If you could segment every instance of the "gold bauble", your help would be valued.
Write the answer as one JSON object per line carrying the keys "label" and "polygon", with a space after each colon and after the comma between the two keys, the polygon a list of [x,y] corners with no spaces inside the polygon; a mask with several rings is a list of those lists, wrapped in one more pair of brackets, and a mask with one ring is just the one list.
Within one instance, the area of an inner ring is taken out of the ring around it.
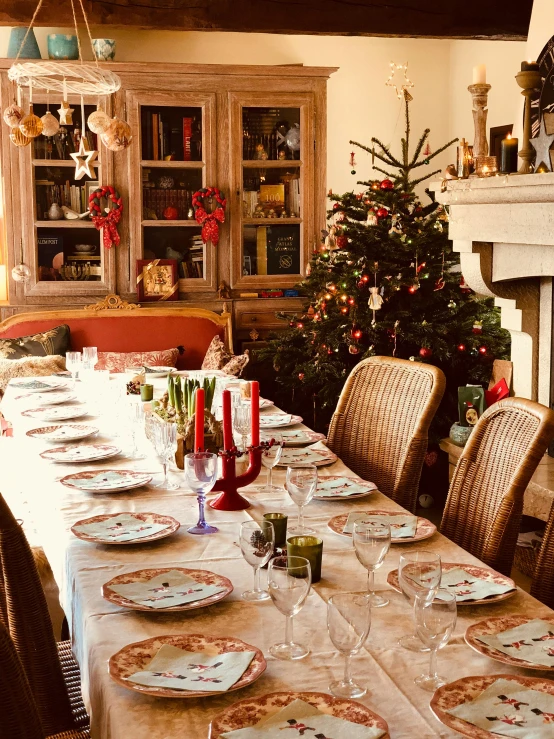
{"label": "gold bauble", "polygon": [[31,143],[32,139],[28,137],[22,132],[20,128],[14,126],[10,134],[10,140],[15,146],[20,147],[25,147]]}
{"label": "gold bauble", "polygon": [[15,102],[5,109],[3,116],[3,120],[10,128],[14,128],[19,126],[25,114],[21,107],[20,107]]}
{"label": "gold bauble", "polygon": [[96,110],[88,117],[87,123],[89,130],[96,134],[103,134],[111,123],[111,120],[107,114],[102,110]]}
{"label": "gold bauble", "polygon": [[57,118],[48,110],[40,119],[42,123],[43,127],[42,132],[44,136],[50,137],[55,135],[59,130],[60,124]]}
{"label": "gold bauble", "polygon": [[42,132],[43,128],[42,120],[33,113],[33,106],[31,103],[30,107],[30,111],[28,115],[24,117],[20,124],[20,129],[25,136],[32,138],[39,136]]}
{"label": "gold bauble", "polygon": [[101,136],[101,139],[105,146],[110,150],[116,152],[122,151],[128,147],[132,140],[132,130],[128,123],[125,122],[114,116],[109,125]]}

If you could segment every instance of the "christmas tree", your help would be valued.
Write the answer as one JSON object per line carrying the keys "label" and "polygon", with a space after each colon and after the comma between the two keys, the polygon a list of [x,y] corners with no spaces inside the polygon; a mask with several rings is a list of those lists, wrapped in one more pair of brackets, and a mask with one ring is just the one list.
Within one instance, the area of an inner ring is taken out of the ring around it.
{"label": "christmas tree", "polygon": [[[428,141],[430,130],[425,130],[410,154],[410,95],[404,87],[405,128],[400,157],[394,156],[390,147],[373,137],[369,147],[351,140],[352,145],[370,154],[381,179],[357,182],[365,189],[358,193],[328,194],[334,205],[328,214],[330,223],[321,246],[312,256],[306,278],[299,287],[308,299],[303,314],[293,318],[288,329],[271,340],[258,356],[272,362],[279,383],[293,391],[289,402],[309,420],[312,403],[318,412],[316,424],[322,430],[334,409],[346,377],[358,361],[371,355],[384,355],[431,363],[443,369],[447,379],[447,391],[431,432],[435,442],[457,418],[457,386],[488,383],[494,358],[508,358],[509,334],[500,328],[499,315],[491,300],[477,297],[464,281],[457,256],[447,238],[447,212],[430,196],[430,203],[423,206],[413,188],[441,170],[418,177],[411,176],[453,143],[455,139],[432,153]],[[353,152],[350,166],[356,166]]]}

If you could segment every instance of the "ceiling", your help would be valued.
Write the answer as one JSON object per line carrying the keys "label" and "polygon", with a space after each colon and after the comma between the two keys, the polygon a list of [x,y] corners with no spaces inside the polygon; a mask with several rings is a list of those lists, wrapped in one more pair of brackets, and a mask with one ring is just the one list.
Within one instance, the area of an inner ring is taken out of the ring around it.
{"label": "ceiling", "polygon": [[[394,37],[462,38],[523,40],[527,36],[533,0],[83,0],[91,25],[193,31],[225,31]],[[72,26],[71,0],[45,0],[34,25],[60,27]],[[0,25],[28,25],[37,6],[37,0],[0,0]]]}

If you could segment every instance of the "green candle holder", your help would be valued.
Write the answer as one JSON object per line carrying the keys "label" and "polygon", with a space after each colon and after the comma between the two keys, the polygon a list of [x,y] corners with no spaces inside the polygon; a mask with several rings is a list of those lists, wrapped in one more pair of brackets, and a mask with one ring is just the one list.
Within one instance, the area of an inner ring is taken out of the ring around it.
{"label": "green candle holder", "polygon": [[284,548],[288,540],[286,539],[288,515],[276,512],[274,513],[268,513],[263,516],[264,520],[271,522],[273,524],[275,539],[275,547]]}
{"label": "green candle holder", "polygon": [[322,539],[314,536],[292,536],[287,539],[287,556],[298,556],[306,558],[310,563],[312,575],[312,583],[320,582],[321,576],[323,544]]}
{"label": "green candle holder", "polygon": [[140,386],[140,395],[142,401],[153,401],[153,384],[144,384]]}

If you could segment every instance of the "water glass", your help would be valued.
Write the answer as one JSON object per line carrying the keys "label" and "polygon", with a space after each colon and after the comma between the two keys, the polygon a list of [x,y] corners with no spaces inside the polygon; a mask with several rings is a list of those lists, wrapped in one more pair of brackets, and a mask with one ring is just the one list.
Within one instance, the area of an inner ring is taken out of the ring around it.
{"label": "water glass", "polygon": [[367,585],[371,606],[375,608],[385,606],[389,603],[388,599],[376,594],[374,588],[374,580],[375,570],[381,566],[389,550],[391,541],[391,532],[389,524],[373,520],[355,522],[353,532],[353,543],[356,555],[361,564],[367,569],[368,573]]}
{"label": "water glass", "polygon": [[235,432],[241,436],[241,447],[243,451],[246,451],[248,444],[248,435],[251,429],[251,408],[250,404],[240,403],[233,408],[233,424]]}
{"label": "water glass", "polygon": [[75,352],[71,351],[66,353],[66,369],[70,372],[73,383],[74,389],[79,369],[81,368],[82,356],[81,352]]}
{"label": "water glass", "polygon": [[271,446],[267,448],[263,448],[262,455],[262,464],[267,470],[267,481],[265,487],[262,488],[262,492],[277,493],[282,492],[282,488],[272,484],[272,470],[279,462],[281,458],[284,445],[282,435],[278,433],[275,433],[267,440],[271,442]]}
{"label": "water glass", "polygon": [[210,534],[218,532],[217,528],[208,524],[205,520],[205,508],[206,494],[211,491],[215,484],[217,479],[218,467],[217,463],[218,459],[217,455],[207,452],[199,452],[185,455],[184,462],[184,469],[187,486],[196,493],[199,507],[199,519],[196,525],[188,528],[188,533],[199,535]]}
{"label": "water glass", "polygon": [[178,485],[169,481],[168,472],[170,459],[175,455],[177,444],[177,431],[176,424],[162,421],[154,421],[153,430],[153,435],[155,450],[157,454],[161,457],[164,477],[161,482],[154,486],[166,489],[174,490],[178,489]]}
{"label": "water glass", "polygon": [[[439,554],[422,550],[403,553],[400,558],[398,572],[399,583],[403,594],[413,604],[417,595],[425,596],[439,588],[442,574],[441,559]],[[412,634],[403,637],[398,641],[401,646],[412,651],[420,652],[429,650],[416,635]]]}
{"label": "water glass", "polygon": [[296,527],[288,528],[288,534],[297,536],[308,535],[312,535],[316,533],[313,529],[305,527],[303,509],[312,499],[317,487],[317,482],[318,478],[317,469],[314,464],[308,464],[300,467],[287,467],[286,478],[286,488],[292,500],[298,507],[298,521]]}
{"label": "water glass", "polygon": [[330,639],[337,650],[343,654],[345,659],[344,676],[342,680],[332,682],[329,687],[330,692],[335,696],[349,699],[361,697],[367,692],[366,688],[359,685],[352,679],[350,658],[360,650],[365,642],[370,630],[371,620],[371,613],[370,596],[357,593],[344,592],[335,594],[329,598],[327,605],[327,626]]}
{"label": "water glass", "polygon": [[414,606],[416,633],[424,645],[428,646],[431,652],[429,671],[416,678],[414,682],[423,689],[432,692],[447,683],[446,679],[439,676],[436,669],[437,652],[448,643],[456,624],[457,616],[456,594],[444,589],[440,589],[416,596]]}
{"label": "water glass", "polygon": [[97,351],[97,347],[84,347],[82,351],[82,360],[84,367],[93,371],[98,361]]}
{"label": "water glass", "polygon": [[268,588],[272,601],[279,611],[286,616],[285,642],[270,646],[270,652],[275,658],[283,660],[292,660],[301,659],[309,654],[308,648],[293,641],[293,624],[292,619],[302,608],[310,591],[311,579],[311,570],[309,561],[302,557],[290,556],[282,556],[271,559],[268,566]]}
{"label": "water glass", "polygon": [[244,559],[254,568],[254,589],[242,592],[242,598],[248,601],[258,601],[270,599],[268,591],[260,588],[260,568],[268,563],[274,551],[275,542],[274,529],[272,523],[265,520],[260,523],[250,520],[242,523],[240,529],[240,546]]}

